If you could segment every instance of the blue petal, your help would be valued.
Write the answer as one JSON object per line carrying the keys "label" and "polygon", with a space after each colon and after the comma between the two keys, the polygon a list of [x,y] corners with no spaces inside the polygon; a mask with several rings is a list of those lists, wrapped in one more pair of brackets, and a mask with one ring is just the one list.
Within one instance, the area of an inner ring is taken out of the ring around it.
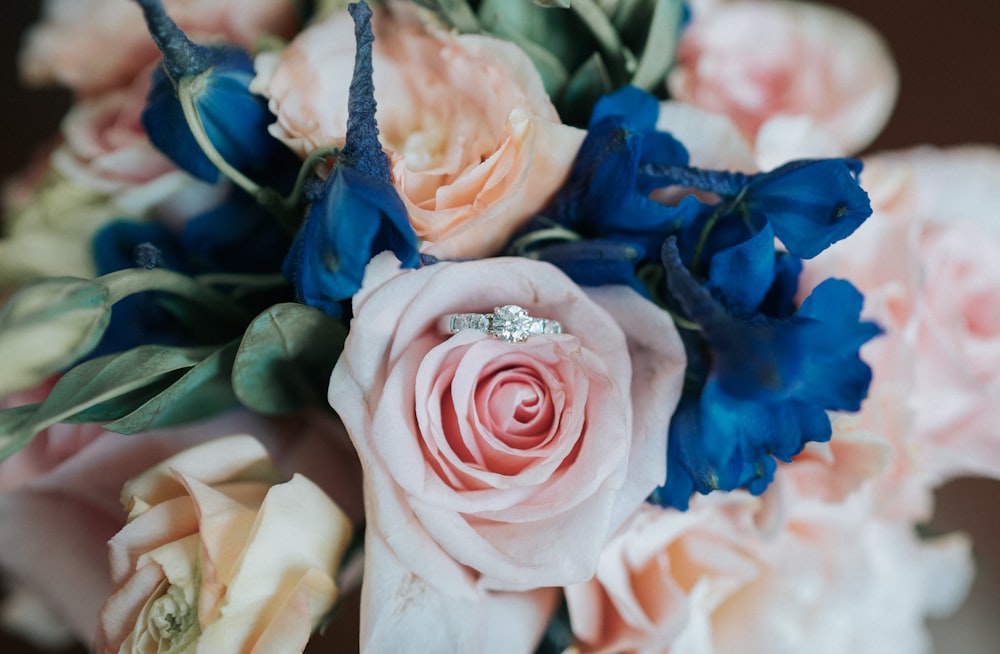
{"label": "blue petal", "polygon": [[338,317],[341,312],[338,302],[351,297],[361,286],[365,267],[374,255],[386,249],[392,249],[405,267],[417,267],[419,263],[417,245],[404,206],[390,183],[375,180],[345,165],[336,167],[327,180],[323,200],[312,205],[284,263],[283,272],[294,283],[301,301]]}
{"label": "blue petal", "polygon": [[774,233],[766,224],[763,230],[749,239],[716,253],[711,259],[708,286],[715,296],[721,299],[728,310],[735,315],[748,316],[757,312],[774,280],[775,274],[775,258]]}
{"label": "blue petal", "polygon": [[814,321],[819,327],[811,331],[804,345],[811,354],[804,362],[801,370],[802,386],[799,397],[832,410],[857,411],[868,391],[872,376],[871,368],[858,356],[860,347],[883,331],[874,323],[859,321],[864,296],[846,280],[828,279],[816,287],[800,308],[796,316],[802,320]]}
{"label": "blue petal", "polygon": [[787,318],[796,312],[796,297],[799,285],[799,280],[803,267],[802,260],[786,252],[778,252],[775,258],[775,269],[774,280],[760,308],[760,312],[767,316],[775,318]]}
{"label": "blue petal", "polygon": [[285,255],[291,243],[291,237],[285,229],[249,195],[235,188],[229,198],[221,205],[190,220],[185,224],[181,237],[181,242],[193,268],[199,272],[267,273],[280,271]]}
{"label": "blue petal", "polygon": [[275,157],[296,169],[293,156],[280,142],[270,136],[267,127],[273,120],[265,99],[250,92],[249,85],[255,74],[253,59],[244,49],[232,45],[204,46],[192,43],[165,12],[159,0],[140,0],[151,35],[164,56],[163,65],[153,73],[152,85],[141,121],[152,143],[178,166],[198,178],[211,183],[218,179],[219,172],[202,151],[190,131],[177,94],[177,87],[182,79],[198,79],[192,86],[194,104],[209,140],[227,163],[240,171],[274,185],[280,185],[282,173],[275,179],[270,179]]}
{"label": "blue petal", "polygon": [[828,159],[791,162],[773,171],[754,176],[748,186],[746,204],[750,211],[765,217],[777,236],[792,254],[804,258],[814,257],[831,244],[850,235],[872,212],[868,196],[857,181],[862,163],[852,159]]}
{"label": "blue petal", "polygon": [[807,442],[828,440],[832,432],[828,416],[822,408],[797,401],[768,403],[763,401],[740,399],[727,394],[714,379],[710,379],[701,393],[700,412],[704,461],[698,462],[714,472],[718,489],[729,490],[746,486],[752,491],[761,492],[770,481],[775,467],[774,457],[786,461],[799,453]]}
{"label": "blue petal", "polygon": [[648,289],[637,279],[635,271],[636,265],[641,256],[641,252],[631,245],[609,240],[590,239],[584,240],[553,243],[533,252],[532,257],[551,263],[559,268],[580,286],[598,286],[611,284],[628,285],[641,294],[648,297]]}
{"label": "blue petal", "polygon": [[609,116],[618,116],[625,119],[626,123],[632,128],[641,132],[650,132],[655,130],[659,112],[659,101],[655,96],[632,85],[627,85],[612,93],[602,96],[597,102],[593,108],[588,127],[592,128],[603,119]]}

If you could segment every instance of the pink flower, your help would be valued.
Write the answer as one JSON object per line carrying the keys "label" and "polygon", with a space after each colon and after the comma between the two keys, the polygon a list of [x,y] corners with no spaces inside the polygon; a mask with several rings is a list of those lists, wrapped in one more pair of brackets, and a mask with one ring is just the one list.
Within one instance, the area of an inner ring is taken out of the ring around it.
{"label": "pink flower", "polygon": [[179,169],[151,144],[140,121],[150,86],[151,67],[126,87],[80,101],[73,106],[62,122],[61,130],[64,141],[51,154],[51,166],[55,171],[83,188],[110,196],[109,200],[118,212],[131,216],[145,216],[152,209],[166,218],[178,222],[208,209],[220,202],[227,189],[225,184],[211,185],[198,181]]}
{"label": "pink flower", "polygon": [[693,19],[682,34],[677,65],[667,79],[673,98],[730,117],[748,141],[754,144],[765,168],[770,168],[790,158],[852,154],[870,143],[886,123],[897,95],[898,75],[884,42],[872,28],[842,10],[817,4],[779,0],[705,0],[692,3]]}
{"label": "pink flower", "polygon": [[[499,39],[475,35],[456,35],[426,26],[399,5],[391,12],[383,10],[375,12],[374,81],[380,139],[390,158],[393,181],[404,202],[417,235],[426,241],[425,251],[444,258],[493,255],[521,223],[542,207],[566,177],[584,132],[561,124],[532,63],[516,45]],[[316,148],[344,144],[348,89],[354,54],[353,25],[346,12],[335,12],[298,35],[283,53],[258,56],[258,76],[251,88],[268,97],[277,120],[271,132],[304,156]]]}
{"label": "pink flower", "polygon": [[[0,520],[5,526],[0,532],[0,568],[11,581],[44,598],[54,613],[62,619],[81,642],[92,642],[98,625],[98,609],[112,591],[106,543],[126,523],[119,499],[125,481],[185,448],[231,433],[252,433],[269,447],[285,474],[299,472],[316,481],[357,523],[361,518],[360,475],[353,449],[337,420],[316,412],[281,420],[264,419],[245,412],[236,412],[188,427],[158,430],[127,436],[105,432],[92,425],[57,425],[41,433],[24,449],[0,463]],[[48,391],[44,387],[16,398],[16,403],[39,401]]]}
{"label": "pink flower", "polygon": [[[141,10],[136,3],[122,0],[45,0],[43,12],[43,20],[29,31],[20,60],[21,71],[25,80],[34,84],[60,83],[87,95],[126,85],[160,57],[146,29]],[[165,9],[177,23],[194,38],[221,38],[252,49],[263,32],[290,37],[296,24],[293,4],[287,0],[164,0]]]}
{"label": "pink flower", "polygon": [[[450,594],[475,598],[477,589],[517,590],[560,585],[589,577],[606,538],[664,478],[667,425],[680,391],[684,367],[683,348],[669,317],[649,301],[622,287],[582,290],[551,265],[523,259],[494,258],[476,262],[444,263],[401,273],[392,256],[383,253],[370,264],[362,290],[355,297],[355,317],[344,353],[333,372],[328,399],[344,420],[366,472],[366,512],[369,534],[383,539],[405,569]],[[469,329],[448,337],[439,331],[439,321],[449,313],[484,312],[516,302],[532,315],[559,321],[565,332],[509,343]]]}
{"label": "pink flower", "polygon": [[966,594],[972,573],[968,541],[959,535],[921,542],[914,533],[910,519],[884,520],[875,513],[881,498],[873,483],[884,470],[886,442],[837,422],[831,444],[816,447],[777,472],[775,483],[761,499],[742,492],[696,497],[687,513],[647,506],[638,512],[605,549],[595,579],[566,589],[572,624],[583,652],[670,652],[674,654],[709,654],[713,652],[767,653],[916,652],[927,649],[923,618],[952,611]]}
{"label": "pink flower", "polygon": [[233,436],[204,443],[175,455],[126,483],[121,498],[129,514],[128,523],[109,542],[114,592],[103,607],[94,651],[102,653],[138,651],[154,648],[158,651],[250,652],[302,652],[312,632],[339,594],[335,580],[352,531],[347,517],[313,482],[299,474],[285,482],[262,445],[250,436]]}
{"label": "pink flower", "polygon": [[[863,181],[871,196],[875,213],[847,243],[837,245],[806,266],[807,286],[819,277],[832,274],[849,277],[866,295],[866,312],[885,327],[887,334],[869,347],[866,357],[874,367],[873,396],[888,393],[911,414],[900,424],[902,432],[892,437],[903,445],[914,470],[938,482],[967,473],[1000,477],[1000,455],[995,426],[1000,418],[1000,280],[996,263],[1000,255],[1000,230],[996,227],[993,191],[1000,182],[1000,150],[981,146],[942,150],[927,147],[873,156],[867,160]],[[866,409],[861,418],[868,422],[870,412]]]}

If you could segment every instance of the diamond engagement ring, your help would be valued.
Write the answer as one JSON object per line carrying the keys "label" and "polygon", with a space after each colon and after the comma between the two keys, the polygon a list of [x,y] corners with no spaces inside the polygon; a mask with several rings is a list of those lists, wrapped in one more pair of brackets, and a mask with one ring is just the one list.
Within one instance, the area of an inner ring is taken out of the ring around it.
{"label": "diamond engagement ring", "polygon": [[516,305],[508,305],[494,308],[493,314],[468,313],[448,314],[443,319],[443,332],[454,334],[465,329],[474,329],[508,342],[517,342],[522,341],[533,335],[552,334],[562,334],[562,327],[558,321],[530,316],[526,310]]}

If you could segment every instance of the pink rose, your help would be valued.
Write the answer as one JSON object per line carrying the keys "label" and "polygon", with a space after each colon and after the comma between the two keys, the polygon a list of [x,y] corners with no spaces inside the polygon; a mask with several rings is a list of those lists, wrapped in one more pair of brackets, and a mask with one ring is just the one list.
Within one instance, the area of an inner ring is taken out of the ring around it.
{"label": "pink rose", "polygon": [[86,189],[109,195],[116,210],[125,215],[140,217],[154,209],[168,219],[178,222],[206,210],[219,203],[228,189],[226,184],[211,185],[198,181],[179,169],[151,144],[140,120],[150,85],[151,67],[126,87],[77,102],[62,121],[61,131],[64,141],[51,154],[51,166],[59,174]]}
{"label": "pink rose", "polygon": [[287,481],[270,460],[264,447],[250,436],[230,436],[187,449],[129,481],[122,490],[122,501],[129,513],[128,522],[109,542],[114,592],[101,610],[101,620],[94,649],[100,653],[141,651],[258,652],[302,652],[312,631],[337,599],[338,589],[334,580],[352,533],[349,520],[331,499],[306,477],[297,474]]}
{"label": "pink rose", "polygon": [[774,484],[761,499],[740,491],[694,498],[687,513],[644,506],[606,547],[594,580],[565,589],[572,623],[581,652],[670,652],[676,654],[739,652],[768,654],[925,651],[929,641],[922,621],[929,615],[943,615],[957,607],[968,589],[972,574],[968,540],[956,535],[924,542],[915,535],[910,518],[887,520],[876,513],[881,498],[873,482],[884,472],[886,442],[835,422],[832,443],[811,448],[791,465],[779,467]]}
{"label": "pink rose", "polygon": [[[532,63],[518,47],[509,42],[485,36],[452,34],[423,25],[412,13],[397,5],[393,11],[375,10],[374,81],[380,139],[391,160],[393,182],[403,200],[417,235],[426,242],[424,250],[442,258],[495,254],[516,228],[544,205],[566,177],[584,132],[561,124]],[[348,90],[354,55],[353,24],[346,12],[334,12],[298,35],[284,52],[259,55],[257,60],[258,76],[251,88],[268,97],[277,120],[271,131],[303,156],[316,148],[344,144]]]}
{"label": "pink rose", "polygon": [[[28,32],[20,60],[21,73],[25,80],[34,84],[61,83],[86,95],[129,84],[139,73],[158,60],[160,56],[147,31],[140,8],[135,2],[120,0],[45,0],[42,21]],[[296,25],[293,3],[282,0],[164,0],[165,9],[177,23],[194,38],[222,38],[252,49],[262,33],[291,36]]]}
{"label": "pink rose", "polygon": [[994,218],[993,190],[1000,182],[1000,149],[984,147],[938,149],[925,147],[867,158],[863,181],[870,194],[875,213],[848,242],[838,244],[806,266],[806,287],[820,277],[831,274],[849,277],[866,295],[866,313],[884,326],[886,335],[869,346],[866,356],[874,368],[873,394],[892,393],[911,415],[902,433],[894,436],[913,459],[913,466],[938,482],[966,473],[1000,477],[1000,455],[995,426],[1000,416],[1000,279],[996,263],[1000,255],[1000,231]]}
{"label": "pink rose", "polygon": [[[473,587],[516,590],[561,585],[589,577],[605,539],[664,479],[667,425],[680,390],[685,364],[682,346],[668,314],[631,291],[618,287],[581,290],[552,265],[518,258],[497,258],[465,263],[444,263],[401,274],[396,259],[383,253],[370,264],[362,289],[355,297],[352,330],[331,379],[328,399],[343,419],[365,469],[368,530],[383,537],[404,566],[430,583],[468,594]],[[483,312],[514,302],[533,315],[559,321],[565,332],[509,343],[469,329],[449,337],[439,332],[439,320],[450,313]]]}
{"label": "pink rose", "polygon": [[[233,412],[213,420],[186,427],[152,431],[128,436],[105,432],[89,424],[54,426],[41,433],[24,449],[0,463],[0,522],[0,569],[9,580],[44,598],[54,613],[62,619],[81,642],[92,642],[98,625],[98,608],[112,592],[106,543],[126,523],[119,499],[125,481],[185,448],[231,433],[251,433],[267,445],[286,475],[297,471],[316,481],[356,523],[361,520],[360,473],[352,447],[339,421],[325,414],[311,412],[281,420],[265,419],[246,412]],[[48,390],[40,388],[15,398],[17,403],[38,401]]]}
{"label": "pink rose", "polygon": [[894,104],[898,87],[898,74],[882,38],[873,29],[856,18],[836,8],[816,4],[778,0],[705,0],[692,3],[693,18],[682,34],[677,65],[667,79],[672,97],[730,117],[761,157],[763,168],[770,168],[790,158],[851,154],[868,145],[883,128]]}

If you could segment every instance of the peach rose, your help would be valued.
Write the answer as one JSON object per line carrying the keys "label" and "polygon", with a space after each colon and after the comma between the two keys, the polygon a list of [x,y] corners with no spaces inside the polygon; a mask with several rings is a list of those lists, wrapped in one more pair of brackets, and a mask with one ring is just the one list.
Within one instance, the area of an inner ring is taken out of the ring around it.
{"label": "peach rose", "polygon": [[[20,60],[21,74],[26,81],[33,84],[60,83],[87,95],[128,84],[142,71],[160,59],[160,55],[148,34],[141,10],[135,2],[120,0],[45,0],[42,21],[28,32]],[[163,0],[166,10],[179,26],[193,37],[224,39],[252,49],[263,32],[288,37],[294,32],[296,21],[293,3],[285,0]]]}
{"label": "peach rose", "polygon": [[922,620],[929,615],[943,615],[957,607],[971,584],[972,570],[968,540],[955,535],[928,541],[919,540],[909,519],[884,520],[874,512],[881,499],[873,483],[884,471],[886,441],[835,423],[831,444],[812,447],[791,465],[779,467],[774,484],[761,499],[740,491],[694,498],[687,513],[647,506],[639,511],[605,549],[594,580],[565,589],[572,623],[581,652],[666,652],[673,654],[709,654],[713,652],[767,653],[924,652],[929,642]]}
{"label": "peach rose", "polygon": [[681,35],[677,65],[667,78],[672,97],[730,117],[750,143],[754,144],[763,168],[769,169],[793,157],[847,155],[861,150],[879,134],[892,110],[898,90],[898,75],[884,41],[871,27],[839,9],[816,4],[778,0],[707,0],[692,2],[692,20]]}
{"label": "peach rose", "polygon": [[[393,182],[404,202],[417,235],[426,242],[425,251],[443,258],[493,255],[524,220],[543,207],[564,180],[585,133],[561,124],[531,61],[516,45],[499,39],[476,35],[456,35],[425,25],[402,4],[391,11],[377,8],[373,21],[375,36],[373,59],[375,93],[381,142],[390,157]],[[303,156],[319,147],[344,144],[348,91],[354,55],[353,23],[345,11],[332,13],[298,35],[283,53],[264,53],[257,58],[258,75],[251,88],[269,98],[271,110],[278,117],[271,132]]]}
{"label": "peach rose", "polygon": [[[401,274],[396,259],[385,252],[370,263],[361,291],[355,296],[353,326],[330,383],[329,401],[341,417],[361,457],[366,479],[366,515],[369,533],[385,541],[405,569],[448,593],[475,597],[475,588],[514,590],[561,585],[589,577],[606,538],[664,478],[667,426],[680,391],[685,365],[683,347],[668,315],[647,300],[622,287],[581,290],[552,265],[519,258],[493,258],[475,262],[438,264]],[[515,302],[534,315],[560,321],[564,334],[535,336],[514,344],[468,329],[449,337],[439,332],[439,320],[450,313],[483,312]]]}
{"label": "peach rose", "polygon": [[835,245],[805,267],[805,286],[828,274],[848,276],[866,295],[866,313],[882,323],[888,334],[870,345],[866,355],[874,370],[873,392],[877,395],[888,389],[913,417],[897,437],[914,460],[913,465],[938,482],[968,473],[1000,477],[1000,455],[995,426],[1000,416],[1000,277],[995,263],[1000,256],[1000,225],[996,222],[992,192],[1000,182],[1000,149],[989,147],[932,148],[924,147],[867,158],[863,181],[872,199],[874,214],[848,242]]}
{"label": "peach rose", "polygon": [[350,521],[329,497],[306,477],[297,474],[285,483],[261,444],[249,436],[234,436],[207,442],[173,456],[128,482],[122,492],[122,501],[129,513],[129,523],[109,541],[114,592],[101,610],[101,620],[94,650],[101,653],[137,651],[257,652],[302,652],[312,631],[337,599],[336,577],[351,534]]}
{"label": "peach rose", "polygon": [[[314,480],[358,523],[362,518],[360,473],[353,448],[339,422],[325,413],[311,412],[281,420],[265,419],[246,412],[231,412],[218,418],[182,428],[162,429],[129,436],[106,432],[90,424],[56,425],[40,433],[27,447],[0,463],[0,557],[0,570],[11,584],[43,599],[48,606],[81,642],[93,642],[97,628],[99,607],[112,594],[106,542],[125,525],[125,518],[119,497],[126,481],[179,451],[214,438],[238,432],[251,433],[265,443],[285,474],[301,473]],[[8,406],[39,401],[48,389],[42,387],[6,399]]]}

